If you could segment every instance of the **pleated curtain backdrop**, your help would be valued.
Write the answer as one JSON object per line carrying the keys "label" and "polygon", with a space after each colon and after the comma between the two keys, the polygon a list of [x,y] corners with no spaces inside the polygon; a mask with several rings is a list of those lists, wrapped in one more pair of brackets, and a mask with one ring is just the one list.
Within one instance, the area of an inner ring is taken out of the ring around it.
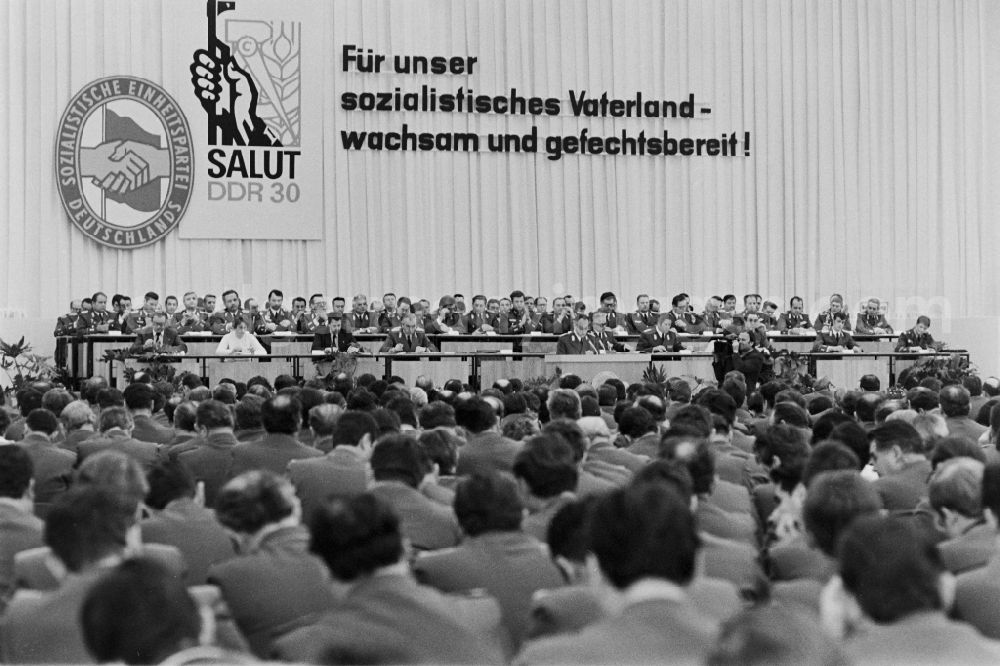
{"label": "pleated curtain backdrop", "polygon": [[[180,295],[190,289],[218,294],[230,286],[261,299],[274,286],[291,295],[394,292],[433,299],[450,292],[501,294],[516,288],[547,297],[567,291],[595,306],[598,293],[611,288],[628,306],[640,291],[664,298],[683,290],[701,299],[712,293],[757,291],[773,299],[802,294],[812,310],[834,290],[854,300],[874,294],[898,304],[934,298],[955,316],[997,313],[1000,299],[988,278],[998,247],[998,106],[1000,2],[984,0],[316,0],[313,33],[324,41],[324,240],[182,240],[175,233],[153,246],[132,251],[111,250],[88,240],[70,224],[60,206],[53,171],[54,130],[69,99],[83,84],[103,76],[128,73],[162,83],[174,96],[190,94],[187,68],[164,57],[163,24],[176,18],[177,0],[6,0],[0,4],[5,46],[0,51],[0,234],[5,260],[0,271],[0,307],[8,317],[54,317],[72,299],[100,289],[139,296],[148,289]],[[421,131],[526,132],[535,123],[541,136],[628,131],[699,136],[751,132],[751,157],[625,157],[529,154],[345,151],[340,144],[340,129],[398,129],[403,122]],[[450,92],[462,86],[493,95],[519,93],[564,100],[558,117],[342,111],[339,96],[345,90],[418,90],[424,82]],[[365,75],[340,71],[340,47],[351,42],[388,54],[475,55],[480,62],[473,76]],[[713,113],[694,120],[576,118],[569,111],[569,89],[622,97],[684,98],[690,92]],[[202,13],[190,12],[193,30],[204,30]]]}

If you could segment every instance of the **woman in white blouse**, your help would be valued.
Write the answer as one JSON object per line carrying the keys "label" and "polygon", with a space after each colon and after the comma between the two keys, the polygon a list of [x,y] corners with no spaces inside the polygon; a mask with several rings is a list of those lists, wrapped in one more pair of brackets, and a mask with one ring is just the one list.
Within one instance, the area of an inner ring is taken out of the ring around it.
{"label": "woman in white blouse", "polygon": [[216,354],[247,355],[267,354],[265,349],[253,334],[248,332],[248,325],[246,319],[239,318],[234,321],[232,330],[223,336],[216,350]]}

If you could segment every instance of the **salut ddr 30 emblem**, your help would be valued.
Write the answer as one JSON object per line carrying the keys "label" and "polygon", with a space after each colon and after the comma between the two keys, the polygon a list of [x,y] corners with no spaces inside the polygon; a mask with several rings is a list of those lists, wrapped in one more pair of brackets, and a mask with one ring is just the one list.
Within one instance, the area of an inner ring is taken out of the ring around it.
{"label": "salut ddr 30 emblem", "polygon": [[73,224],[89,237],[107,246],[122,249],[142,247],[158,241],[175,228],[187,209],[191,194],[193,167],[191,133],[180,107],[163,88],[147,80],[130,76],[114,76],[94,81],[83,87],[70,101],[60,121],[56,137],[56,175],[62,205]]}

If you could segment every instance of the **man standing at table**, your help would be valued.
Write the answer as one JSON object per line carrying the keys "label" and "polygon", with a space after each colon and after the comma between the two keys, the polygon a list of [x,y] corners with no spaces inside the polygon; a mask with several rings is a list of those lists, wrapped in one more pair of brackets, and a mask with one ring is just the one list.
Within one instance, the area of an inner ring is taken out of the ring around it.
{"label": "man standing at table", "polygon": [[[243,316],[239,294],[235,290],[229,289],[222,294],[225,310],[211,315],[209,321],[210,328],[213,333],[217,335],[224,335],[232,331],[234,326],[235,321]],[[206,295],[206,307],[209,298]]]}
{"label": "man standing at table", "polygon": [[584,313],[580,313],[574,317],[574,327],[573,331],[561,335],[557,343],[557,354],[596,354],[598,350],[592,338],[589,330],[590,320],[588,316]]}
{"label": "man standing at table", "polygon": [[399,331],[393,330],[388,332],[387,337],[380,350],[381,352],[396,353],[416,353],[437,352],[436,348],[428,339],[424,331],[417,328],[417,318],[415,314],[409,313],[404,316]]}
{"label": "man standing at table", "polygon": [[880,301],[875,298],[871,298],[866,302],[865,312],[857,315],[855,330],[858,334],[873,335],[893,334],[893,330],[880,310]]}

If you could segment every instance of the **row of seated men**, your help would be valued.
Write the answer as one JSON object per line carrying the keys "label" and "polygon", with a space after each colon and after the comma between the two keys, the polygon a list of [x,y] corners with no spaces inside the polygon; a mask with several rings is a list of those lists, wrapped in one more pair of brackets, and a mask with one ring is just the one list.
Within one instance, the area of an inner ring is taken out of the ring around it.
{"label": "row of seated men", "polygon": [[[71,302],[69,312],[58,317],[55,336],[119,331],[131,334],[147,326],[153,313],[161,309],[168,314],[170,325],[183,333],[209,331],[220,336],[230,331],[234,318],[245,317],[250,321],[250,331],[259,335],[281,332],[309,333],[333,318],[340,319],[356,333],[386,332],[399,326],[403,316],[411,312],[418,314],[418,322],[429,334],[448,333],[468,334],[495,332],[506,334],[538,332],[558,335],[572,331],[575,314],[589,312],[586,304],[570,295],[554,297],[550,311],[546,297],[534,298],[516,290],[503,299],[474,295],[468,308],[462,294],[442,296],[435,308],[425,299],[415,301],[389,293],[369,304],[366,294],[354,295],[349,312],[344,297],[334,297],[329,305],[322,293],[292,299],[291,308],[285,306],[283,291],[272,289],[262,308],[253,297],[243,300],[234,289],[222,293],[223,308],[217,311],[216,296],[187,292],[180,303],[176,296],[168,295],[161,306],[157,292],[146,292],[141,307],[133,310],[131,297],[115,294],[108,309],[108,296],[102,292]],[[661,313],[659,302],[645,294],[638,295],[634,312],[619,312],[617,298],[613,292],[604,292],[595,311],[607,314],[607,328],[621,334],[637,335],[652,328],[664,317],[670,320],[672,330],[683,333],[721,332],[736,315],[755,328],[788,332],[830,331],[835,313],[846,312],[843,297],[834,293],[827,308],[811,321],[801,297],[792,297],[787,311],[779,314],[777,305],[755,293],[744,296],[742,310],[738,309],[735,295],[709,297],[702,312],[696,312],[687,293],[673,296],[670,308]],[[854,331],[863,334],[890,334],[894,331],[886,320],[879,299],[870,299],[856,317]],[[843,329],[852,331],[849,317]]]}
{"label": "row of seated men", "polygon": [[[829,307],[811,325],[800,297],[791,298],[789,311],[777,317],[775,303],[761,301],[759,294],[745,295],[743,312],[735,312],[735,297],[710,297],[702,314],[693,313],[687,293],[674,296],[671,309],[661,314],[651,309],[649,296],[639,295],[634,313],[617,313],[617,298],[611,291],[601,295],[600,307],[588,315],[585,304],[573,302],[571,296],[554,299],[554,310],[548,313],[544,297],[533,299],[516,290],[509,298],[488,303],[485,296],[474,296],[471,310],[465,314],[462,295],[442,297],[435,311],[419,301],[412,313],[410,299],[384,295],[380,311],[369,310],[366,295],[354,296],[351,313],[345,312],[345,298],[333,298],[331,313],[322,294],[312,295],[308,313],[301,298],[291,312],[283,308],[283,292],[271,290],[263,312],[252,298],[242,302],[237,292],[230,290],[223,293],[224,310],[215,312],[214,296],[201,299],[193,292],[187,292],[181,312],[175,297],[167,296],[165,325],[180,334],[207,331],[221,336],[231,332],[237,322],[244,321],[248,330],[262,336],[282,332],[316,333],[336,330],[341,338],[339,348],[345,352],[351,345],[352,333],[399,333],[404,327],[409,340],[416,334],[523,334],[537,331],[560,335],[558,354],[586,353],[597,354],[631,350],[615,337],[624,334],[640,336],[634,351],[682,351],[677,334],[720,334],[737,340],[745,351],[769,351],[768,330],[816,334],[815,351],[849,351],[855,348],[850,319],[843,309],[843,297],[834,293]],[[89,311],[77,300],[70,305],[83,308],[59,317],[55,335],[98,333],[117,330],[127,333],[148,333],[155,327],[154,315],[160,310],[158,293],[147,292],[142,309],[132,312],[130,299],[116,294],[115,312],[106,311],[106,294],[94,294]],[[928,350],[941,348],[929,333],[930,319],[921,315],[913,328],[900,334],[896,350]],[[876,299],[869,299],[864,313],[858,313],[855,331],[866,334],[893,333]],[[383,351],[406,345],[394,339]],[[433,345],[412,344],[428,351]],[[408,321],[414,317],[416,328],[411,330]]]}
{"label": "row of seated men", "polygon": [[[342,375],[300,386],[290,377],[204,387],[187,375],[179,388],[140,376],[122,392],[89,379],[80,397],[41,383],[18,393],[18,416],[4,431],[11,444],[0,447],[0,600],[0,658],[9,663],[157,662],[171,655],[231,660],[252,657],[311,663],[501,663],[649,663],[662,661],[744,663],[752,647],[766,646],[765,663],[813,661],[812,649],[859,661],[984,662],[999,657],[996,514],[1000,513],[1000,469],[996,445],[1000,424],[1000,381],[969,378],[960,386],[925,380],[901,397],[880,392],[876,377],[864,377],[858,390],[803,394],[771,381],[749,396],[742,376],[734,371],[717,387],[673,378],[664,386],[562,377],[558,387],[529,389],[511,379],[475,395],[455,379],[441,387]],[[787,633],[761,637],[754,621],[790,617]],[[988,413],[988,428],[969,416],[973,410]]]}

